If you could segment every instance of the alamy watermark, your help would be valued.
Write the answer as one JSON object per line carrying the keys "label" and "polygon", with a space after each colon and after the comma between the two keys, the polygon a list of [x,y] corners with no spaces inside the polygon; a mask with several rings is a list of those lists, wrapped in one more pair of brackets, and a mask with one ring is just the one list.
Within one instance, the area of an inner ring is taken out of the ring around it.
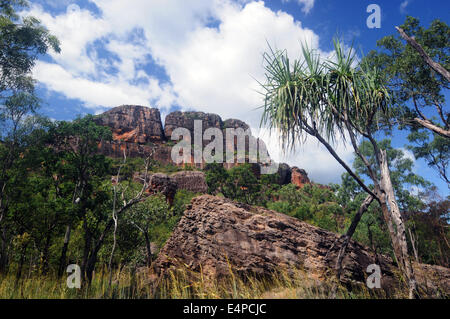
{"label": "alamy watermark", "polygon": [[381,9],[379,5],[375,4],[371,4],[366,8],[367,13],[371,13],[368,17],[366,21],[366,24],[369,29],[377,28],[377,29],[381,28]]}
{"label": "alamy watermark", "polygon": [[70,289],[76,289],[74,288],[80,289],[81,287],[81,269],[78,265],[74,264],[70,264],[67,268],[66,272],[70,274],[67,279],[67,287]]}
{"label": "alamy watermark", "polygon": [[[203,122],[200,120],[194,120],[194,136],[192,137],[191,131],[186,128],[177,128],[172,132],[171,139],[179,142],[172,148],[171,155],[172,161],[177,164],[197,164],[226,163],[230,164],[237,163],[259,163],[261,168],[261,174],[273,174],[277,173],[279,165],[271,160],[264,142],[252,136],[250,129],[245,130],[242,128],[225,128],[225,137],[221,129],[215,127],[209,128],[203,131]],[[205,147],[204,142],[210,141]]]}
{"label": "alamy watermark", "polygon": [[368,288],[371,289],[377,288],[377,289],[381,288],[381,269],[379,265],[375,264],[372,264],[367,267],[366,272],[370,273],[370,274],[367,278],[366,283]]}

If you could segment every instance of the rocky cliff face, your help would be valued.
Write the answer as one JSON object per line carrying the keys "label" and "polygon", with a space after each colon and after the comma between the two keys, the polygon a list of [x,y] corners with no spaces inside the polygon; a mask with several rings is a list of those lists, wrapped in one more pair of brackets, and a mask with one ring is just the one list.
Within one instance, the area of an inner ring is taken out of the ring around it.
{"label": "rocky cliff face", "polygon": [[297,167],[293,167],[291,170],[291,183],[295,185],[300,188],[307,184],[311,184],[310,179],[309,181],[308,175],[305,170],[301,169],[300,169]]}
{"label": "rocky cliff face", "polygon": [[[122,158],[125,151],[128,157],[146,157],[152,154],[152,158],[164,165],[174,164],[171,158],[172,144],[171,137],[174,130],[179,127],[185,128],[190,131],[193,143],[194,131],[194,120],[202,120],[202,132],[209,128],[216,128],[222,131],[225,140],[227,128],[249,130],[250,128],[246,123],[237,119],[230,119],[223,121],[219,115],[200,112],[173,112],[167,116],[163,127],[160,113],[158,109],[132,105],[124,105],[112,109],[96,117],[96,123],[111,128],[113,135],[113,142],[104,142],[99,145],[99,151],[107,156]],[[305,171],[300,170],[291,174],[291,168],[285,163],[281,170],[282,176],[279,183],[283,185],[292,182],[299,186],[309,182]],[[225,163],[226,159],[224,155],[224,167],[228,169],[238,165],[236,161],[232,163]],[[249,137],[265,146],[264,141],[254,138],[251,134],[245,139],[248,146]],[[260,172],[259,164],[251,165],[258,177]],[[232,153],[236,151],[238,142],[235,137]],[[205,162],[194,166],[204,168]],[[230,147],[224,142],[224,152]],[[180,163],[180,167],[186,164],[193,166],[192,163]],[[203,141],[204,147],[211,141]],[[248,154],[246,154],[246,162],[249,162]],[[193,163],[193,155],[190,159]]]}
{"label": "rocky cliff face", "polygon": [[[288,216],[262,208],[239,204],[222,198],[205,195],[194,199],[155,262],[155,269],[161,275],[171,268],[186,265],[195,272],[201,271],[206,276],[220,277],[230,275],[230,265],[238,274],[247,275],[251,274],[270,275],[272,271],[291,267],[304,270],[310,278],[324,281],[331,276],[331,268],[335,263],[339,244],[327,254],[334,242],[340,237],[336,234],[313,226]],[[397,271],[391,259],[385,256],[374,256],[368,248],[352,241],[349,246],[344,262],[345,268],[343,278],[345,283],[364,285],[368,275],[366,271],[368,265],[375,264],[380,266],[382,273],[381,286],[387,293],[399,285],[397,277],[393,274]],[[415,265],[419,283],[430,294],[435,294],[439,287],[448,293],[450,289],[450,270],[446,268],[426,265]]]}
{"label": "rocky cliff face", "polygon": [[144,144],[152,142],[161,142],[165,140],[159,109],[140,106],[126,105],[124,106],[116,107],[102,114],[96,118],[96,123],[99,125],[111,127],[113,134],[113,139],[116,141],[139,144]]}
{"label": "rocky cliff face", "polygon": [[95,122],[99,125],[106,126],[112,129],[113,138],[113,142],[102,142],[99,146],[99,151],[106,156],[121,158],[126,153],[128,157],[146,157],[153,153],[154,159],[165,163],[171,162],[170,149],[164,145],[165,139],[160,113],[158,109],[141,106],[127,105],[123,105],[112,109],[96,117]]}
{"label": "rocky cliff face", "polygon": [[191,134],[192,140],[194,137],[194,123],[197,119],[202,121],[202,133],[209,128],[215,128],[222,129],[223,122],[219,115],[215,114],[206,113],[200,112],[182,112],[178,111],[169,114],[165,120],[165,126],[164,130],[166,138],[170,141],[173,131],[177,128],[185,128],[189,130]]}

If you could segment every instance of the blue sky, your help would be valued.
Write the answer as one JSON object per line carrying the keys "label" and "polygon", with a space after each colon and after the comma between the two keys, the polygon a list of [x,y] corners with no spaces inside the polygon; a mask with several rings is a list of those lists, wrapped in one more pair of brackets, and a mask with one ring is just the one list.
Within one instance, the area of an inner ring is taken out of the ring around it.
{"label": "blue sky", "polygon": [[[221,0],[72,0],[34,0],[28,14],[38,17],[62,42],[62,53],[43,56],[34,69],[34,75],[38,82],[39,93],[44,101],[42,112],[57,120],[70,120],[80,114],[97,113],[122,104],[138,104],[161,108],[163,116],[176,109],[217,113],[225,119],[232,117],[242,119],[250,124],[254,133],[260,135],[267,142],[272,158],[306,169],[313,180],[323,183],[338,182],[342,169],[324,149],[311,140],[300,146],[296,153],[282,154],[275,139],[264,130],[258,131],[260,112],[254,109],[261,105],[261,96],[256,92],[258,85],[256,79],[263,78],[262,54],[267,48],[267,42],[279,48],[286,48],[291,57],[300,57],[300,42],[305,42],[325,55],[331,51],[333,38],[337,33],[349,46],[354,40],[354,45],[363,53],[375,48],[378,39],[395,32],[394,26],[402,24],[408,14],[419,18],[425,27],[435,18],[450,22],[450,6],[448,1],[400,0],[383,1],[379,0],[285,0],[275,1]],[[415,162],[415,169],[438,186],[443,196],[448,194],[448,188],[422,160]],[[373,2],[381,7],[381,29],[369,29],[366,24],[367,6]],[[353,156],[350,146],[337,145],[338,153],[350,163]],[[400,131],[393,138],[394,147],[405,147],[406,135]]]}

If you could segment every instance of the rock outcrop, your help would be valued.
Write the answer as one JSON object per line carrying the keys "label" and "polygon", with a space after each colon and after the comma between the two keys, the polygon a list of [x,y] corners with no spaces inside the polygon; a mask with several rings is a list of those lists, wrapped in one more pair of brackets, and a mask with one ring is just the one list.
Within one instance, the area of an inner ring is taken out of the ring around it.
{"label": "rock outcrop", "polygon": [[302,188],[304,185],[309,184],[311,183],[305,170],[301,169],[300,169],[297,167],[292,167],[291,172],[291,183],[295,185],[300,188]]}
{"label": "rock outcrop", "polygon": [[[166,118],[163,128],[159,109],[133,105],[124,105],[112,109],[95,117],[95,123],[111,128],[113,136],[112,142],[100,142],[99,147],[99,152],[109,157],[120,158],[126,153],[127,157],[149,157],[163,165],[174,164],[171,154],[174,141],[171,141],[172,132],[179,127],[186,128],[191,134],[191,139],[194,143],[194,120],[202,120],[202,133],[209,128],[216,128],[222,130],[224,141],[223,149],[224,153],[224,168],[229,169],[239,164],[236,156],[234,162],[227,163],[226,153],[231,151],[233,155],[237,154],[238,138],[234,138],[234,147],[226,143],[226,129],[230,128],[246,130],[250,135],[245,138],[246,144],[245,162],[251,162],[248,148],[250,139],[256,145],[260,144],[260,150],[266,150],[265,142],[252,136],[249,125],[239,119],[230,119],[223,121],[219,115],[201,112],[182,112],[178,111],[170,113]],[[309,182],[306,172],[297,168],[292,169],[286,164],[282,164],[279,169],[281,186],[291,182],[300,187]],[[177,165],[181,167],[186,165],[202,169],[206,166],[206,162],[193,164],[194,157],[192,152],[189,163],[181,163]],[[261,163],[252,163],[252,169],[259,178],[261,171]],[[209,145],[210,141],[201,139],[203,146]],[[268,152],[266,158],[270,158]],[[204,186],[200,185],[200,190]]]}
{"label": "rock outcrop", "polygon": [[240,120],[236,119],[228,119],[223,122],[223,129],[231,128],[236,129],[240,128],[244,130],[245,131],[249,130],[250,128],[246,123]]}
{"label": "rock outcrop", "polygon": [[98,116],[95,120],[98,125],[107,126],[112,129],[113,137],[114,141],[120,141],[129,143],[142,144],[165,141],[165,137],[161,121],[160,113],[158,109],[141,106],[129,105],[124,105],[112,109]]}
{"label": "rock outcrop", "polygon": [[[154,195],[160,193],[164,195],[169,203],[172,204],[177,190],[186,190],[194,193],[203,194],[207,194],[208,188],[204,172],[196,171],[181,171],[171,175],[161,173],[149,174],[147,178],[148,187],[146,191],[147,195]],[[143,173],[135,173],[133,177],[134,182],[143,183],[144,177]],[[116,182],[114,176],[112,182]]]}
{"label": "rock outcrop", "polygon": [[170,140],[173,132],[176,128],[184,128],[189,130],[191,134],[192,142],[194,138],[194,124],[195,120],[202,120],[202,135],[206,129],[211,128],[215,128],[222,129],[222,125],[223,123],[220,115],[201,112],[184,112],[176,111],[166,116],[164,128],[165,135],[169,141]]}
{"label": "rock outcrop", "polygon": [[129,105],[124,105],[112,109],[95,117],[96,124],[111,128],[113,139],[111,142],[103,142],[99,144],[99,152],[107,156],[118,158],[124,157],[124,151],[128,157],[149,157],[152,153],[154,159],[166,164],[171,162],[170,149],[164,145],[166,139],[164,133],[160,113],[158,109],[141,106]]}
{"label": "rock outcrop", "polygon": [[[218,277],[230,275],[230,264],[236,273],[244,275],[252,274],[269,275],[278,269],[293,267],[304,270],[311,278],[322,281],[330,277],[330,269],[334,264],[337,255],[338,245],[327,255],[330,248],[338,238],[336,234],[313,226],[299,220],[267,209],[240,204],[222,198],[205,195],[193,199],[171,237],[161,251],[155,263],[155,270],[161,275],[172,267],[188,266],[192,271],[201,271],[207,277]],[[388,292],[397,285],[396,269],[391,259],[385,256],[375,256],[365,247],[351,240],[344,262],[345,268],[343,279],[348,284],[364,284],[367,276],[366,270],[368,265],[375,264],[380,266],[382,272],[381,287]],[[450,288],[450,269],[432,266],[435,281],[448,292]]]}
{"label": "rock outcrop", "polygon": [[[160,173],[154,173],[156,174],[151,174],[147,176],[148,187],[146,191],[148,195],[154,195],[159,193],[164,195],[169,203],[172,204],[177,190],[177,185],[168,175]],[[144,177],[142,173],[135,173],[133,178],[135,182],[143,183]]]}
{"label": "rock outcrop", "polygon": [[198,171],[184,171],[173,174],[169,178],[177,185],[177,189],[180,189],[190,191],[194,193],[207,194],[208,188],[206,181],[205,174],[206,173]]}
{"label": "rock outcrop", "polygon": [[292,175],[292,171],[289,165],[285,163],[280,163],[282,164],[279,164],[278,172],[279,176],[279,184],[282,185],[286,185],[291,183]]}

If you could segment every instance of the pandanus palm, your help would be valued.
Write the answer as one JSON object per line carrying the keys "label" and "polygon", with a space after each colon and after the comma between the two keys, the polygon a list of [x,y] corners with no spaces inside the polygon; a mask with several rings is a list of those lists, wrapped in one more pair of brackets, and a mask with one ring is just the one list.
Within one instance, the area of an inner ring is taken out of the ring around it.
{"label": "pandanus palm", "polygon": [[[334,43],[335,49],[334,56],[323,60],[316,51],[303,46],[303,61],[290,61],[285,51],[272,50],[264,55],[266,78],[262,86],[264,93],[264,108],[262,123],[277,131],[284,149],[295,147],[296,143],[308,137],[316,138],[358,183],[368,194],[355,217],[343,240],[336,262],[337,277],[340,279],[343,258],[349,241],[362,215],[373,200],[378,201],[388,227],[396,259],[407,280],[411,299],[416,294],[416,284],[412,267],[408,255],[405,228],[394,194],[385,150],[379,148],[373,133],[388,125],[394,109],[390,102],[389,95],[379,71],[357,62],[353,49],[345,50],[337,39]],[[373,185],[369,186],[341,159],[332,146],[336,140],[350,141],[356,153],[364,163]],[[364,156],[358,147],[360,139],[367,139],[373,146],[376,156],[376,164],[370,163]]]}

